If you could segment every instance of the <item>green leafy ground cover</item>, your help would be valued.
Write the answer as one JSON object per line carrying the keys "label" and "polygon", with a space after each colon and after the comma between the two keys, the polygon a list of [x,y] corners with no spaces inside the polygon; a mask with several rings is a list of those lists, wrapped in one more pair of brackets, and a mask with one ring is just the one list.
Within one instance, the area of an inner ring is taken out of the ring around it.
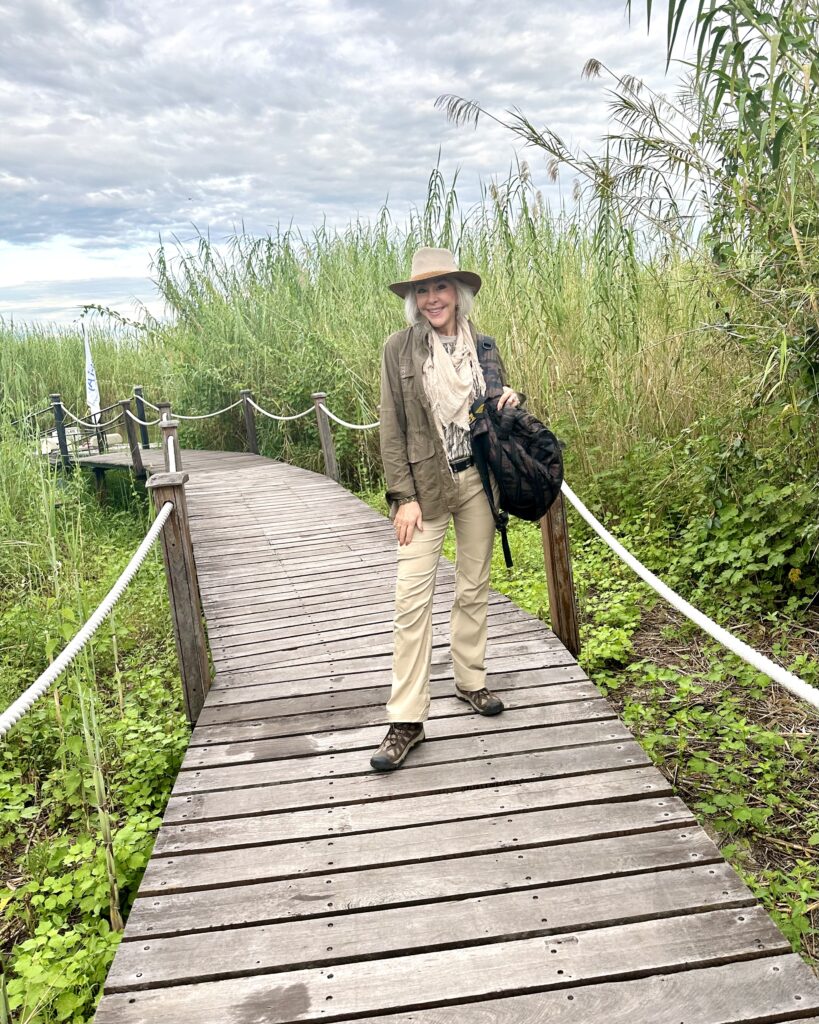
{"label": "green leafy ground cover", "polygon": [[[154,550],[117,607],[113,628],[109,620],[51,693],[37,703],[0,746],[0,946],[5,974],[0,985],[0,1017],[30,1024],[63,1021],[79,1024],[90,1019],[121,933],[116,929],[115,912],[127,917],[187,741],[161,557]],[[54,490],[55,577],[39,576],[36,560],[16,573],[15,586],[0,589],[0,700],[5,707],[46,667],[104,596],[145,534],[147,506],[143,495],[126,494],[120,508],[99,509],[86,483],[77,477]]]}

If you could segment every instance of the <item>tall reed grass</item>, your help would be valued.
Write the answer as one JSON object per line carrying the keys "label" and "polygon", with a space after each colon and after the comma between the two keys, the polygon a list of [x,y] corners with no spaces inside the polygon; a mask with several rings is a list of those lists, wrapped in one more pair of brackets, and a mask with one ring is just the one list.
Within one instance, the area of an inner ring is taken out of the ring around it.
{"label": "tall reed grass", "polygon": [[[262,239],[239,235],[221,249],[202,237],[195,252],[158,251],[153,273],[173,319],[143,332],[113,334],[99,328],[90,334],[105,405],[127,394],[133,384],[144,384],[148,398],[169,398],[180,412],[204,413],[228,404],[246,386],[266,408],[285,413],[308,408],[312,390],[326,390],[331,408],[347,419],[367,422],[377,417],[379,356],[386,336],[403,325],[401,306],[386,285],[407,275],[412,252],[419,244],[447,244],[456,248],[462,266],[474,268],[485,280],[473,315],[479,329],[497,336],[513,386],[527,393],[532,410],[548,417],[571,443],[568,457],[575,477],[614,467],[638,444],[674,445],[682,431],[693,431],[746,401],[752,368],[744,345],[721,329],[713,275],[683,251],[647,250],[609,214],[550,214],[524,171],[486,193],[479,207],[461,216],[456,195],[435,171],[425,203],[402,229],[394,225],[387,209],[372,223],[356,222],[340,232],[321,228],[308,237],[285,231]],[[67,330],[53,336],[39,329],[0,329],[0,388],[34,406],[51,391],[60,391],[69,407],[83,409],[83,355],[80,334]],[[265,452],[319,469],[320,455],[314,424],[307,420],[283,427],[260,422],[261,443]],[[358,486],[376,483],[380,472],[376,436],[336,432],[345,481]],[[240,447],[243,438],[237,414],[183,428],[183,444]]]}

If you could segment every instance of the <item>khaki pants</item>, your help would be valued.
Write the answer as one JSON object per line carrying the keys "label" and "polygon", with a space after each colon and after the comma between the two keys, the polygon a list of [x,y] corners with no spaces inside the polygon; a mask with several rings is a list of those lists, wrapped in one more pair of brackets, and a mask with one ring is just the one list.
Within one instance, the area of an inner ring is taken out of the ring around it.
{"label": "khaki pants", "polygon": [[[427,718],[429,707],[429,684],[432,649],[432,610],[436,572],[450,515],[423,521],[423,532],[415,531],[411,544],[398,547],[398,564],[395,609],[392,689],[387,708],[388,720],[392,722],[420,722]],[[453,514],[457,547],[455,596],[451,614],[451,650],[456,685],[467,692],[485,687],[485,658],[489,580],[495,525],[478,471],[474,466],[456,475],[459,497],[457,508]]]}

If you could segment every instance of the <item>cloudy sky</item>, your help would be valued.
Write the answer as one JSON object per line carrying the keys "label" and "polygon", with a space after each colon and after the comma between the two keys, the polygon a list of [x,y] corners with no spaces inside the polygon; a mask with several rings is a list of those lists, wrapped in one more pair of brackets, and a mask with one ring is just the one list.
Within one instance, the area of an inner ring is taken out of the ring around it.
{"label": "cloudy sky", "polygon": [[[0,151],[0,315],[7,320],[72,322],[83,302],[97,302],[134,317],[137,300],[162,313],[150,280],[150,260],[160,238],[190,240],[198,229],[218,241],[240,227],[257,234],[291,223],[304,230],[324,220],[339,227],[358,216],[373,217],[388,196],[393,217],[400,221],[425,196],[427,179],[439,155],[447,178],[460,167],[460,198],[466,207],[478,197],[480,181],[505,176],[516,155],[512,136],[484,121],[476,131],[453,127],[433,105],[437,95],[450,92],[477,100],[496,113],[517,105],[536,123],[549,124],[578,145],[593,148],[607,121],[605,83],[581,80],[580,71],[589,56],[668,90],[661,26],[647,36],[642,18],[629,25],[622,0],[449,0],[447,4],[417,6],[384,0],[0,0],[0,112],[5,140]],[[521,151],[531,164],[535,181],[549,194],[542,159]]]}

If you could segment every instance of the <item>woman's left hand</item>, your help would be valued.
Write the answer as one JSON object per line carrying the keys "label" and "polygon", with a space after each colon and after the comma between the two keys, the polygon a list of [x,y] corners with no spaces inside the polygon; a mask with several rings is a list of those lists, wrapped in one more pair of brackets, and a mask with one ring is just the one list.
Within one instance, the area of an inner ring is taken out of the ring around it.
{"label": "woman's left hand", "polygon": [[513,408],[517,408],[520,404],[520,400],[517,393],[511,388],[504,386],[502,395],[498,399],[497,407],[500,412],[507,404]]}

